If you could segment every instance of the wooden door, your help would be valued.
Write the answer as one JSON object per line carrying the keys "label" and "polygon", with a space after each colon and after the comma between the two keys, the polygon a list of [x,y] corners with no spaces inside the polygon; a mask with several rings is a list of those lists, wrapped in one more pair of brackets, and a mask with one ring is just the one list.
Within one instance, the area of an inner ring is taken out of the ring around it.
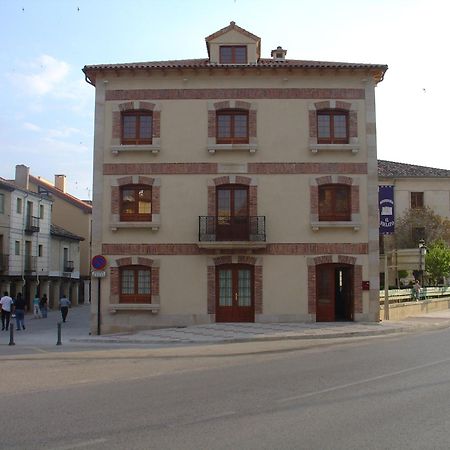
{"label": "wooden door", "polygon": [[229,185],[217,187],[216,196],[217,214],[216,212],[217,221],[216,236],[217,240],[244,241],[249,239],[248,195],[248,187],[239,185]]}
{"label": "wooden door", "polygon": [[254,275],[253,266],[243,265],[225,265],[216,267],[216,322],[254,322],[255,317],[254,304]]}
{"label": "wooden door", "polygon": [[316,322],[326,322],[335,320],[335,283],[334,266],[331,264],[325,264],[316,266]]}

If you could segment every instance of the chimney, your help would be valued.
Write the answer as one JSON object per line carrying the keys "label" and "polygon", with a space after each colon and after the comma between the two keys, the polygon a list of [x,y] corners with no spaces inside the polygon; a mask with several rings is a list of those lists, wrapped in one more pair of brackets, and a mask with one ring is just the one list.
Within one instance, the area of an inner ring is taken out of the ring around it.
{"label": "chimney", "polygon": [[29,189],[29,175],[30,171],[29,167],[26,166],[22,164],[20,165],[16,165],[15,177],[15,181],[16,185],[27,190]]}
{"label": "chimney", "polygon": [[285,50],[280,46],[279,45],[276,49],[271,51],[271,57],[275,60],[285,60],[285,55],[286,57],[287,50]]}
{"label": "chimney", "polygon": [[66,176],[61,174],[57,175],[55,175],[55,181],[54,183],[55,187],[64,193],[66,193]]}

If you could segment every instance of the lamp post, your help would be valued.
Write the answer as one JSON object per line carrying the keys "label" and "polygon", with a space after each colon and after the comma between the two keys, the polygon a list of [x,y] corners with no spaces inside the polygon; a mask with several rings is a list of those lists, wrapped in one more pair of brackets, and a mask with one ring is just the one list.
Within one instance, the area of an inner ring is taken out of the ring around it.
{"label": "lamp post", "polygon": [[419,263],[420,283],[423,288],[423,275],[425,268],[425,259],[427,251],[427,248],[423,239],[422,238],[419,242]]}

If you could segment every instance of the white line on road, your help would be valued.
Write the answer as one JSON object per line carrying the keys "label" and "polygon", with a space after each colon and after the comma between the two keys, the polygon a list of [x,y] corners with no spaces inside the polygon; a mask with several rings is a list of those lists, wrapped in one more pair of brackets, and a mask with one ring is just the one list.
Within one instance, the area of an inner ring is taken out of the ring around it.
{"label": "white line on road", "polygon": [[371,382],[376,381],[389,377],[397,376],[402,374],[419,370],[443,364],[449,363],[450,359],[445,359],[418,366],[412,367],[398,371],[385,374],[341,385],[340,385],[325,389],[285,398],[277,400],[279,403],[292,401],[306,398],[347,388]]}
{"label": "white line on road", "polygon": [[98,444],[102,443],[107,442],[107,438],[97,438],[99,439],[94,439],[77,443],[78,444],[70,444],[62,446],[54,447],[48,450],[69,450],[87,447]]}

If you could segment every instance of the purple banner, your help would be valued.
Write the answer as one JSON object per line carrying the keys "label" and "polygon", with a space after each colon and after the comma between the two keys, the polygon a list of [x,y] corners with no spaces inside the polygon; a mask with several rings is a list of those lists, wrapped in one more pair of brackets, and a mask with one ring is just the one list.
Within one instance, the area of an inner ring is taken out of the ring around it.
{"label": "purple banner", "polygon": [[394,185],[380,185],[379,188],[379,210],[380,222],[379,231],[382,235],[395,233],[394,232],[395,221],[394,216]]}

